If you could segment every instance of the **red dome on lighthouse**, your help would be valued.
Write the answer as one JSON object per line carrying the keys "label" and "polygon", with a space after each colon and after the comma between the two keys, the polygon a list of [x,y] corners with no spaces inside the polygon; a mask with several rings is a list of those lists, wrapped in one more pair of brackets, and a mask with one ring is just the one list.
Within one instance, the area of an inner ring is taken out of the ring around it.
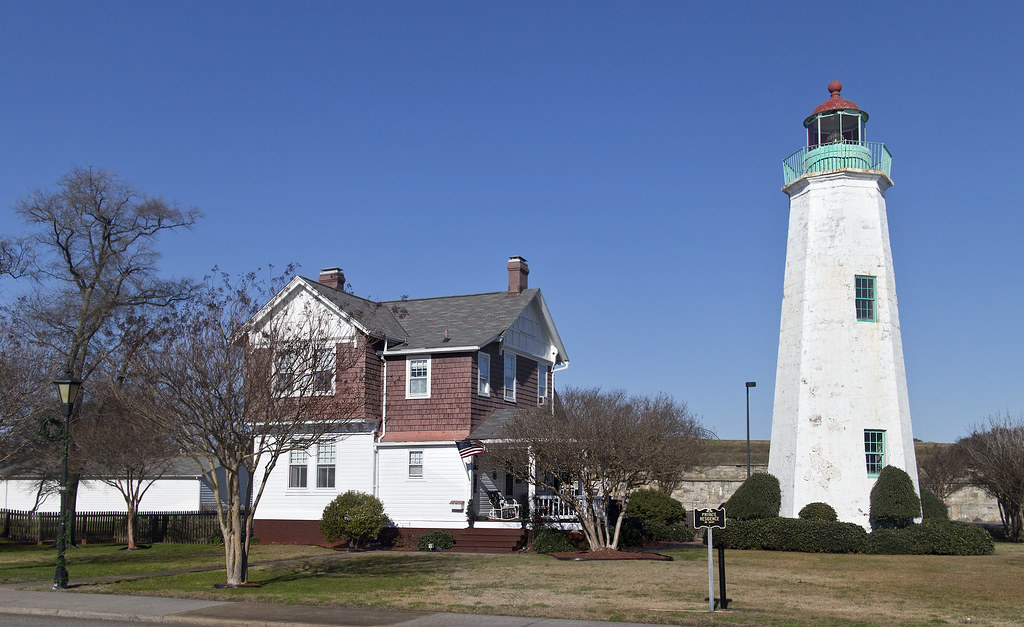
{"label": "red dome on lighthouse", "polygon": [[828,111],[848,109],[860,110],[858,106],[854,103],[839,96],[843,86],[839,80],[834,80],[828,84],[828,89],[831,94],[830,98],[822,103],[813,111],[812,115]]}

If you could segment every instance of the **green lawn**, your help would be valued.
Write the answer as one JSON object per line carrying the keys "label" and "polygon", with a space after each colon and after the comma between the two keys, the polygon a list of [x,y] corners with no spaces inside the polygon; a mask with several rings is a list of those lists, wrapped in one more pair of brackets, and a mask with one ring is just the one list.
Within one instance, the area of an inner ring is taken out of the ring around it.
{"label": "green lawn", "polygon": [[[675,561],[562,561],[536,554],[490,555],[402,552],[335,553],[318,547],[255,546],[249,579],[262,587],[217,591],[211,586],[224,580],[220,547],[157,545],[148,550],[129,553],[112,547],[90,546],[70,551],[72,584],[83,577],[193,568],[206,565],[215,571],[134,578],[78,586],[79,591],[154,594],[201,598],[371,607],[660,623],[758,625],[1021,624],[1024,608],[1024,545],[997,544],[995,555],[975,557],[842,555],[747,551],[727,551],[728,594],[733,600],[729,610],[707,613],[707,554],[702,548],[670,551]],[[2,547],[0,551],[0,578],[19,581],[50,580],[54,550]]]}

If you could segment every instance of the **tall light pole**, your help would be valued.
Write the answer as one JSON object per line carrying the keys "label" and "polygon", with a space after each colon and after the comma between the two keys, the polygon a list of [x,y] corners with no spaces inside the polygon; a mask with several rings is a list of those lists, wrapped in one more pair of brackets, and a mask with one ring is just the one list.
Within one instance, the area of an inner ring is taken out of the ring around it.
{"label": "tall light pole", "polygon": [[57,561],[52,590],[67,589],[69,579],[66,567],[65,552],[69,534],[68,471],[68,461],[70,441],[70,419],[81,385],[81,381],[72,376],[70,371],[66,370],[63,376],[54,381],[62,406],[64,419],[62,436],[63,444],[60,495],[61,493],[60,516],[57,544]]}
{"label": "tall light pole", "polygon": [[747,451],[747,478],[749,478],[751,473],[751,463],[750,440],[750,413],[749,396],[750,388],[756,387],[756,382],[752,381],[745,382],[746,392],[746,429]]}

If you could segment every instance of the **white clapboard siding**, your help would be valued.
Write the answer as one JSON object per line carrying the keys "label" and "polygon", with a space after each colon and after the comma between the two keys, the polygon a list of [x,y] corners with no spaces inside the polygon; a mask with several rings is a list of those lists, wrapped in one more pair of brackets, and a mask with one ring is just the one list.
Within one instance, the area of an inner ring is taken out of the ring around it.
{"label": "white clapboard siding", "polygon": [[[282,454],[268,480],[257,509],[256,518],[267,520],[319,520],[325,507],[338,495],[350,490],[373,493],[373,437],[371,433],[352,433],[333,436],[336,442],[336,479],[334,488],[317,488],[317,446],[311,446],[307,451],[307,488],[289,488],[289,451]],[[265,462],[257,470],[255,477],[258,482],[263,476]]]}
{"label": "white clapboard siding", "polygon": [[[198,511],[200,503],[200,479],[191,477],[160,478],[146,491],[139,508],[140,513],[168,511]],[[126,511],[125,499],[117,489],[98,480],[82,480],[79,486],[76,508],[78,512],[95,512]],[[0,482],[0,508],[21,511],[29,511],[35,506],[38,482],[30,479],[12,479]],[[59,493],[53,492],[41,501],[36,511],[43,512],[58,512],[60,508]]]}
{"label": "white clapboard siding", "polygon": [[[440,445],[431,445],[411,443],[394,446],[383,446],[379,448],[379,495],[391,520],[400,527],[461,528],[466,527],[466,515],[463,508],[451,501],[464,501],[468,498],[470,481],[466,464],[459,455],[456,447],[453,443]],[[410,451],[423,451],[422,478],[409,478],[409,455]]]}

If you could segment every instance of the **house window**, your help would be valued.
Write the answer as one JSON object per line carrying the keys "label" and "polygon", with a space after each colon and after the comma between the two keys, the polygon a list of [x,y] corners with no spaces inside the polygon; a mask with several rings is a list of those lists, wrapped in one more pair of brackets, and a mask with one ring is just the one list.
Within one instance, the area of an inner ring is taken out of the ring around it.
{"label": "house window", "polygon": [[538,406],[545,406],[547,398],[548,368],[545,364],[540,364],[538,367]]}
{"label": "house window", "polygon": [[328,349],[316,350],[313,356],[313,368],[311,386],[312,392],[316,394],[328,394],[333,392],[335,373],[334,355],[332,351]]}
{"label": "house window", "polygon": [[885,443],[884,438],[885,432],[881,430],[864,430],[864,444],[867,473],[869,477],[877,477],[885,464]]}
{"label": "house window", "polygon": [[515,402],[516,399],[516,355],[509,353],[505,353],[504,358],[504,400]]}
{"label": "house window", "polygon": [[875,282],[875,276],[858,276],[855,276],[855,297],[856,315],[858,321],[875,321],[875,301],[876,297]]}
{"label": "house window", "polygon": [[307,488],[307,454],[305,450],[294,450],[290,452],[289,479],[289,488]]}
{"label": "house window", "polygon": [[490,396],[490,356],[482,352],[478,354],[478,394],[482,396]]}
{"label": "house window", "polygon": [[407,398],[429,398],[430,394],[430,358],[422,357],[424,358],[409,358],[407,361]]}
{"label": "house window", "polygon": [[335,376],[334,353],[331,349],[320,349],[307,353],[291,351],[276,354],[274,361],[274,383],[276,392],[282,396],[289,396],[332,393]]}
{"label": "house window", "polygon": [[326,442],[318,444],[317,449],[317,488],[335,488],[335,483],[336,469],[335,465],[336,453],[336,442]]}
{"label": "house window", "polygon": [[275,355],[274,360],[274,380],[275,390],[278,395],[285,396],[292,395],[294,391],[295,375],[295,355],[292,353],[280,353]]}
{"label": "house window", "polygon": [[408,474],[409,478],[416,478],[418,479],[423,477],[423,451],[409,451],[409,459]]}

